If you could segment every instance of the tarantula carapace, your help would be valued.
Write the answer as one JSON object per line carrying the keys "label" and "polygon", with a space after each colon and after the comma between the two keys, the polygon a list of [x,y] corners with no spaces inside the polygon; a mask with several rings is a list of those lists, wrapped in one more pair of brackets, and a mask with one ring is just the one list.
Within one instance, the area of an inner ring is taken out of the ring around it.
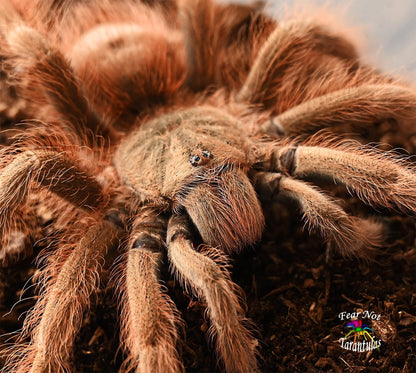
{"label": "tarantula carapace", "polygon": [[186,290],[205,301],[218,354],[227,372],[258,372],[256,347],[258,343],[244,315],[238,287],[231,281],[227,256],[260,240],[265,222],[260,199],[281,195],[297,202],[309,227],[320,231],[325,239],[336,244],[343,254],[364,256],[380,243],[380,226],[346,213],[337,201],[303,179],[326,178],[342,184],[365,203],[412,213],[416,212],[416,174],[410,164],[395,154],[350,141],[335,139],[331,131],[353,125],[356,130],[389,120],[405,127],[416,119],[416,95],[410,88],[362,64],[350,41],[313,21],[296,19],[279,23],[266,16],[258,6],[219,5],[210,0],[152,1],[45,1],[3,0],[0,17],[2,69],[27,103],[27,118],[36,120],[24,130],[14,145],[1,148],[0,195],[3,258],[22,247],[32,232],[25,218],[31,211],[34,195],[38,205],[51,212],[48,226],[54,232],[40,277],[41,298],[25,320],[21,344],[11,352],[6,371],[33,372],[71,371],[71,348],[92,294],[96,292],[103,261],[116,257],[113,274],[120,298],[121,339],[127,357],[122,370],[142,372],[178,372],[184,369],[176,347],[181,316],[160,282],[158,271],[164,254]]}

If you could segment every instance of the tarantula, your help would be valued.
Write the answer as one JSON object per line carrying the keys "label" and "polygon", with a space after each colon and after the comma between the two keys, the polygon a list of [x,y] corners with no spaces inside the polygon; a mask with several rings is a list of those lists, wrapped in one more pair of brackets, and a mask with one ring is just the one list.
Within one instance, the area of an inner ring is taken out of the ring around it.
{"label": "tarantula", "polygon": [[366,127],[389,119],[404,127],[416,118],[416,95],[410,88],[362,64],[353,45],[347,39],[310,20],[275,21],[264,14],[258,4],[253,6],[219,5],[210,0],[156,1],[61,1],[2,1],[1,23],[3,68],[28,105],[26,118],[36,120],[13,145],[1,148],[0,199],[3,258],[23,245],[22,234],[30,236],[31,229],[25,221],[33,195],[52,212],[51,223],[55,233],[41,274],[42,296],[26,318],[22,334],[23,342],[12,352],[6,371],[35,372],[70,371],[71,347],[82,322],[82,316],[98,286],[101,268],[105,259],[116,257],[114,275],[120,299],[121,340],[127,357],[121,370],[143,372],[176,372],[185,370],[176,347],[181,316],[159,280],[159,268],[165,253],[173,271],[187,290],[205,301],[218,354],[227,372],[258,372],[256,340],[248,326],[238,288],[230,279],[228,256],[260,240],[265,223],[259,198],[281,195],[298,202],[306,224],[338,247],[343,255],[364,255],[380,243],[379,227],[366,220],[347,214],[336,200],[305,180],[325,177],[343,185],[367,204],[412,213],[416,212],[416,174],[410,164],[396,155],[350,141],[338,140],[322,130],[347,126]]}

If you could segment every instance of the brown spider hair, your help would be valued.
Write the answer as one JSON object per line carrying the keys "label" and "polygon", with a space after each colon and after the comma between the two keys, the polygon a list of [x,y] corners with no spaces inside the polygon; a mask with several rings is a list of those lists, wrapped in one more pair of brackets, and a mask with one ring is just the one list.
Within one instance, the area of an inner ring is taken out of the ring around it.
{"label": "brown spider hair", "polygon": [[404,158],[351,141],[337,140],[334,131],[344,132],[345,124],[359,130],[383,121],[394,121],[404,128],[415,120],[416,95],[411,88],[361,63],[353,44],[343,36],[310,20],[275,21],[263,13],[260,6],[221,5],[209,0],[168,2],[123,0],[121,4],[111,1],[14,1],[0,14],[3,67],[27,105],[27,118],[36,119],[34,127],[26,129],[19,142],[0,150],[0,203],[3,240],[1,256],[7,257],[18,233],[29,234],[23,220],[14,222],[14,216],[30,209],[29,198],[45,198],[38,203],[52,212],[49,224],[55,235],[42,268],[40,300],[26,318],[21,343],[13,351],[6,369],[22,372],[61,372],[70,370],[72,345],[92,295],[96,294],[103,267],[115,258],[113,275],[120,301],[121,336],[125,359],[121,371],[176,372],[185,370],[176,346],[179,342],[180,313],[160,282],[159,270],[165,257],[184,288],[205,303],[219,359],[228,373],[258,372],[256,339],[245,316],[240,288],[231,281],[228,256],[260,240],[265,222],[260,198],[279,196],[296,201],[308,228],[319,231],[325,240],[336,244],[342,254],[364,256],[382,243],[380,224],[349,214],[335,198],[311,183],[317,178],[326,178],[341,184],[367,204],[413,214],[416,210],[416,177],[413,166]]}

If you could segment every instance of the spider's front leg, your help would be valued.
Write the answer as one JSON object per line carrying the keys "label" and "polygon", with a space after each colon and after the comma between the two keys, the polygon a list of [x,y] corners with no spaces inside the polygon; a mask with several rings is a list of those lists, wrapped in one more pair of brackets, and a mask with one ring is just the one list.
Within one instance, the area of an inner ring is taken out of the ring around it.
{"label": "spider's front leg", "polygon": [[123,365],[125,370],[129,371],[133,369],[143,373],[174,373],[183,371],[183,366],[179,359],[175,344],[178,340],[177,327],[180,322],[177,309],[172,301],[165,293],[160,283],[158,274],[162,256],[162,251],[165,246],[164,240],[166,225],[165,220],[150,209],[142,208],[135,219],[128,245],[128,251],[122,264],[124,268],[120,270],[122,277],[120,283],[120,295],[123,302],[121,312],[121,333],[128,355]]}
{"label": "spider's front leg", "polygon": [[284,175],[278,172],[257,172],[254,177],[254,181],[257,191],[265,198],[270,198],[277,194],[296,201],[302,211],[304,220],[308,227],[319,231],[324,238],[335,243],[337,247],[341,250],[342,254],[347,256],[358,255],[362,258],[371,257],[373,249],[378,246],[381,240],[379,226],[374,222],[348,215],[335,201],[318,188],[307,183]]}
{"label": "spider's front leg", "polygon": [[238,297],[239,287],[231,281],[226,265],[227,260],[222,252],[213,248],[200,252],[196,251],[193,246],[187,217],[175,214],[169,221],[167,234],[168,254],[175,271],[186,287],[190,286],[207,304],[209,317],[212,323],[210,334],[216,337],[217,351],[225,366],[227,373],[257,372],[256,347],[256,340],[244,325],[247,321],[244,316],[244,311],[241,306]]}
{"label": "spider's front leg", "polygon": [[377,205],[412,213],[416,211],[416,173],[409,163],[388,153],[361,146],[353,142],[349,144],[344,142],[338,145],[322,144],[318,146],[301,145],[296,148],[286,146],[276,150],[273,156],[272,169],[284,170],[295,177],[303,178],[310,176],[320,177],[325,176],[343,184],[350,190],[354,191],[361,200],[370,205]]}
{"label": "spider's front leg", "polygon": [[66,223],[71,222],[71,233],[67,227],[65,240],[61,240],[56,251],[49,253],[47,264],[41,274],[42,295],[37,303],[27,316],[24,323],[22,336],[23,340],[27,337],[32,340],[28,343],[22,343],[12,350],[7,367],[10,371],[39,373],[47,371],[60,372],[69,370],[69,359],[75,335],[81,326],[83,313],[90,303],[90,295],[96,291],[101,264],[107,251],[117,244],[124,231],[110,213],[106,214],[108,191],[104,188],[71,156],[62,149],[38,149],[26,150],[23,145],[20,153],[13,148],[6,148],[2,153],[4,163],[0,171],[0,199],[2,236],[10,228],[14,213],[18,208],[24,205],[32,187],[48,189],[72,204],[81,211],[77,217],[82,217],[79,222],[74,222],[74,216],[68,217]]}
{"label": "spider's front leg", "polygon": [[298,201],[308,224],[321,230],[325,236],[334,239],[344,254],[357,254],[361,247],[371,246],[378,242],[380,238],[377,227],[364,220],[349,216],[333,201],[315,187],[294,178],[316,177],[320,178],[325,177],[341,183],[367,204],[377,206],[382,206],[408,213],[414,213],[416,209],[416,174],[409,164],[385,152],[381,152],[352,143],[344,144],[322,143],[318,146],[302,145],[271,146],[263,164],[264,169],[270,172],[256,174],[257,185],[264,190],[268,188],[273,193],[281,192]]}
{"label": "spider's front leg", "polygon": [[109,220],[105,220],[101,223],[97,223],[92,219],[88,219],[80,225],[83,237],[77,242],[62,245],[49,261],[49,267],[42,272],[42,284],[44,288],[42,296],[35,306],[26,317],[21,338],[30,337],[30,343],[22,343],[13,348],[7,366],[8,371],[23,373],[63,372],[71,370],[69,362],[75,337],[82,324],[83,315],[90,303],[90,296],[97,291],[99,274],[106,252],[118,243],[122,231]]}
{"label": "spider's front leg", "polygon": [[[124,369],[137,369],[141,372],[176,372],[184,370],[175,347],[178,339],[177,326],[181,323],[177,309],[160,284],[158,274],[164,242],[166,223],[163,217],[159,216],[151,209],[142,208],[137,215],[128,244],[129,250],[123,266],[120,293],[123,300],[122,313],[122,335],[129,356],[124,364]],[[232,282],[225,266],[226,260],[223,254],[213,248],[202,253],[193,249],[187,217],[175,215],[169,221],[167,231],[167,239],[168,257],[184,287],[202,297],[207,303],[209,316],[212,322],[211,334],[216,336],[217,350],[228,372],[232,373],[257,372],[256,349],[256,342],[244,324],[246,320],[238,298],[238,288]]]}
{"label": "spider's front leg", "polygon": [[84,210],[91,212],[103,204],[105,198],[101,187],[96,180],[80,167],[74,159],[66,153],[53,150],[37,149],[24,151],[16,155],[16,148],[3,148],[0,154],[3,164],[0,170],[0,220],[4,247],[0,248],[1,256],[5,258],[8,254],[5,250],[11,250],[14,246],[10,245],[10,241],[17,232],[16,227],[20,227],[24,230],[24,224],[16,224],[16,216],[19,216],[21,210],[26,210],[25,206],[28,195],[34,185],[46,188]]}

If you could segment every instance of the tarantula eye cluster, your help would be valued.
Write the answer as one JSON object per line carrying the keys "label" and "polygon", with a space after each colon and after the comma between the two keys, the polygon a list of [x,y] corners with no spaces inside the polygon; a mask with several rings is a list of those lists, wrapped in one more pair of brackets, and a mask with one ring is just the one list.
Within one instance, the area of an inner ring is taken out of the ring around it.
{"label": "tarantula eye cluster", "polygon": [[211,158],[212,160],[213,156],[210,151],[206,150],[203,150],[199,152],[190,156],[190,162],[194,167],[204,165],[208,163]]}

